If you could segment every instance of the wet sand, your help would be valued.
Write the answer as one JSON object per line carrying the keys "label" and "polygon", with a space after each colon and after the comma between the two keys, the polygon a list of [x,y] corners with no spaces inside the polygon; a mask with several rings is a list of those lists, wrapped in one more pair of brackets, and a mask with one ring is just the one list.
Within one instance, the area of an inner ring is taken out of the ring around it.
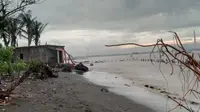
{"label": "wet sand", "polygon": [[0,112],[156,112],[145,106],[136,103],[122,96],[117,95],[111,92],[102,92],[101,89],[105,87],[103,87],[92,84],[84,79],[83,77],[75,74],[63,73],[59,73],[59,77],[55,79],[49,79],[45,81],[41,81],[39,80],[35,81],[27,80],[22,84],[14,91],[14,95],[13,104],[6,106],[0,106]]}

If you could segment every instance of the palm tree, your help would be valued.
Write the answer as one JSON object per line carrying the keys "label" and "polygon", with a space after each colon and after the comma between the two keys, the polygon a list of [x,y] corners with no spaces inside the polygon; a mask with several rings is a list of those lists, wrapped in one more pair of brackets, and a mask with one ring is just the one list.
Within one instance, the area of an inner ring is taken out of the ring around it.
{"label": "palm tree", "polygon": [[47,25],[48,24],[44,24],[40,22],[39,23],[36,19],[36,21],[34,21],[34,27],[33,25],[34,29],[34,37],[35,45],[38,46],[39,41],[41,34]]}
{"label": "palm tree", "polygon": [[32,18],[32,16],[30,10],[28,12],[24,13],[23,13],[18,17],[20,17],[22,22],[22,26],[26,27],[25,28],[25,29],[26,30],[22,29],[22,32],[26,34],[27,36],[27,37],[23,35],[22,36],[26,38],[27,40],[28,38],[28,46],[30,46],[32,42],[34,34],[34,22],[35,18]]}
{"label": "palm tree", "polygon": [[[4,40],[3,41],[6,47],[10,45],[9,44],[11,40],[6,28],[8,28],[9,21],[8,23],[7,19],[10,17],[14,15],[18,12],[22,11],[28,6],[35,4],[39,2],[39,0],[20,0],[16,2],[11,0],[1,0],[0,5],[1,9],[0,7],[0,38]],[[17,6],[15,7],[16,6],[12,6],[16,3]]]}
{"label": "palm tree", "polygon": [[5,19],[2,21],[1,20],[1,24],[0,25],[1,25],[0,32],[0,38],[2,38],[5,46],[8,47],[11,39],[10,38],[8,31],[9,22],[8,19],[9,18]]}
{"label": "palm tree", "polygon": [[17,45],[17,36],[21,36],[21,32],[22,26],[21,21],[17,18],[11,18],[7,21],[9,21],[9,26],[8,24],[7,32],[10,36],[11,42],[11,46],[16,47]]}
{"label": "palm tree", "polygon": [[22,22],[22,26],[26,27],[25,28],[25,29],[26,30],[22,29],[22,32],[26,34],[27,36],[27,37],[23,35],[20,35],[26,38],[27,40],[28,38],[28,60],[30,60],[30,46],[32,42],[34,35],[34,22],[35,18],[32,18],[31,11],[29,10],[28,12],[20,14],[19,18],[20,18]]}

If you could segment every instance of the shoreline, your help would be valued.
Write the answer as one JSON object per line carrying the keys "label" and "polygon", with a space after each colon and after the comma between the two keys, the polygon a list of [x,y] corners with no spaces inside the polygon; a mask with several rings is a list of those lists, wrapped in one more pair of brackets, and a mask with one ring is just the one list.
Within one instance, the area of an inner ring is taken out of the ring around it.
{"label": "shoreline", "polygon": [[45,81],[39,81],[41,80],[35,81],[27,80],[23,83],[14,91],[16,98],[13,99],[14,104],[6,106],[0,106],[0,112],[4,110],[10,112],[25,112],[29,111],[36,112],[120,112],[124,111],[129,112],[155,112],[155,111],[143,105],[134,102],[123,96],[110,92],[102,92],[101,89],[105,87],[93,84],[85,79],[84,77],[75,74],[69,73],[64,73],[60,72],[58,78],[52,79],[48,79]]}
{"label": "shoreline", "polygon": [[[200,105],[199,101],[193,96],[192,95],[184,99],[180,95],[183,94],[181,90],[181,82],[177,75],[165,75],[167,78],[167,84],[170,88],[170,92],[169,90],[167,90],[166,82],[160,72],[156,64],[153,67],[151,63],[146,63],[139,61],[132,61],[126,60],[128,61],[116,62],[108,61],[104,63],[97,63],[93,65],[95,66],[90,66],[90,72],[95,72],[97,73],[88,74],[89,72],[86,73],[86,78],[90,80],[92,82],[98,85],[101,85],[111,87],[111,91],[117,94],[124,96],[129,99],[146,106],[156,110],[160,112],[170,110],[174,108],[177,104],[176,102],[168,98],[168,96],[175,98],[178,102],[181,101],[185,101],[187,102],[182,105],[188,106],[194,110],[198,110]],[[163,65],[163,74],[167,74],[169,70],[171,70],[172,69],[168,66]],[[181,112],[186,111],[188,111],[183,108],[176,108],[176,111]],[[176,70],[174,74],[177,74]]]}

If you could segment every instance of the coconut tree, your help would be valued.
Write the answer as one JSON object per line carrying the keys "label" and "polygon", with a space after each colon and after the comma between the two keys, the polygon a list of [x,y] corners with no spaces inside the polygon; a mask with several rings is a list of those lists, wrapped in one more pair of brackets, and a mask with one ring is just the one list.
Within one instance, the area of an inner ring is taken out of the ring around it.
{"label": "coconut tree", "polygon": [[19,17],[22,22],[22,26],[26,29],[22,29],[23,34],[24,34],[26,35],[21,35],[25,38],[28,39],[28,46],[30,46],[32,42],[34,35],[34,22],[35,18],[32,18],[31,11],[29,10],[30,11],[20,14],[20,16]]}
{"label": "coconut tree", "polygon": [[47,25],[48,24],[44,24],[36,20],[35,22],[34,20],[34,27],[33,25],[34,29],[33,27],[34,31],[34,38],[35,44],[37,47],[40,39],[41,34],[44,30]]}
{"label": "coconut tree", "polygon": [[7,46],[8,46],[11,40],[9,34],[7,32],[8,28],[7,30],[9,24],[8,19],[10,17],[15,16],[17,12],[22,11],[28,6],[31,5],[38,3],[41,0],[18,0],[16,4],[16,6],[13,6],[14,3],[15,5],[15,1],[9,0],[0,0],[0,27],[1,25],[0,30],[0,38],[4,40],[3,41],[6,47]]}
{"label": "coconut tree", "polygon": [[2,38],[5,46],[8,47],[11,39],[10,38],[8,31],[8,27],[9,23],[8,19],[6,19],[2,21],[1,22],[0,34],[0,38]]}
{"label": "coconut tree", "polygon": [[9,34],[11,41],[11,46],[16,47],[17,45],[17,37],[20,36],[21,36],[22,25],[20,20],[17,18],[9,18],[8,22],[9,20],[9,23],[7,29],[7,33]]}
{"label": "coconut tree", "polygon": [[5,46],[8,47],[10,43],[12,45],[10,46],[16,47],[17,43],[17,37],[20,36],[21,32],[21,30],[22,26],[20,20],[16,18],[8,18],[4,20],[3,24],[3,28],[0,28],[0,36],[3,40]]}
{"label": "coconut tree", "polygon": [[[30,11],[20,14],[20,16],[19,17],[22,22],[22,27],[23,25],[22,32],[23,34],[21,36],[27,39],[28,41],[28,60],[30,60],[30,49],[29,49],[31,44],[33,40],[34,34],[34,20],[37,18],[32,18],[31,11],[29,10]],[[26,35],[23,35],[24,33]]]}

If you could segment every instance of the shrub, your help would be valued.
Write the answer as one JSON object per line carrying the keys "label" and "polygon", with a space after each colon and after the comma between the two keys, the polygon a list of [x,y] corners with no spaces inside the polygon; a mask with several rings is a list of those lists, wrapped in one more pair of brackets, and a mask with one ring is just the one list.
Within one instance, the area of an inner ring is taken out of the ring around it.
{"label": "shrub", "polygon": [[19,60],[19,61],[13,64],[13,71],[19,73],[21,72],[19,71],[26,70],[27,69],[27,65],[23,60]]}
{"label": "shrub", "polygon": [[29,62],[28,63],[28,69],[32,71],[33,72],[38,72],[40,67],[42,64],[42,62],[38,60],[33,60]]}
{"label": "shrub", "polygon": [[27,66],[25,62],[21,60],[18,59],[15,63],[12,63],[14,51],[14,48],[10,47],[4,47],[0,46],[0,75],[10,75],[14,73],[15,72],[19,73],[22,70],[26,69],[26,65]]}

